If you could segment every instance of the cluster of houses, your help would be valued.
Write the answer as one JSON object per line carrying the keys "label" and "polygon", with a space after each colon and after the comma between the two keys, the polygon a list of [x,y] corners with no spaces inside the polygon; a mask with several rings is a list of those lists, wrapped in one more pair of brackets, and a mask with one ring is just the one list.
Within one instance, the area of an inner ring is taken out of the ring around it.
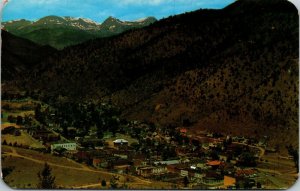
{"label": "cluster of houses", "polygon": [[[212,135],[208,134],[199,141],[200,145],[197,146],[192,143],[194,139],[186,139],[190,141],[183,144],[178,144],[170,134],[159,131],[147,133],[146,137],[141,139],[153,142],[152,146],[147,146],[147,150],[152,150],[160,144],[170,146],[175,148],[176,157],[164,159],[162,153],[149,155],[145,154],[142,149],[135,148],[125,139],[115,139],[112,146],[103,143],[102,139],[83,138],[79,137],[75,138],[73,142],[63,139],[59,134],[45,128],[27,128],[27,133],[34,138],[41,141],[54,153],[58,150],[64,150],[63,155],[74,160],[94,167],[100,169],[105,169],[110,172],[122,174],[129,174],[142,177],[142,178],[151,179],[168,182],[175,184],[183,185],[188,183],[188,186],[192,188],[220,188],[224,189],[233,188],[257,188],[257,183],[254,179],[258,172],[252,168],[242,168],[237,165],[239,158],[234,153],[241,150],[240,145],[234,144],[228,144],[225,149],[224,140],[228,140],[245,143],[250,141],[246,139],[237,137],[227,137],[224,139],[215,139]],[[181,127],[178,131],[181,137],[187,137],[187,129]],[[217,157],[211,155],[213,150],[219,150]],[[99,146],[88,146],[87,142],[93,145],[101,145]],[[141,147],[140,143],[136,143],[137,147]]]}
{"label": "cluster of houses", "polygon": [[[192,151],[187,147],[178,148],[177,152],[183,154],[184,152],[188,155],[184,155],[175,159],[165,160],[161,160],[161,157],[148,157],[141,152],[137,152],[130,147],[128,141],[124,139],[117,139],[113,141],[114,147],[104,147],[92,150],[78,147],[76,147],[76,143],[56,143],[51,145],[51,150],[61,147],[73,152],[66,152],[66,156],[78,161],[99,169],[105,169],[114,173],[135,175],[144,178],[164,181],[176,184],[183,184],[186,178],[188,181],[188,185],[193,188],[201,186],[201,188],[222,188],[226,189],[231,188],[236,188],[238,184],[243,186],[245,181],[252,182],[251,188],[256,188],[256,183],[254,179],[258,173],[255,169],[249,168],[243,169],[236,166],[236,160],[232,160],[232,162],[226,162],[227,157],[221,154],[218,160],[214,160],[207,156],[200,157],[195,154],[191,155],[187,154]],[[231,147],[230,149],[235,149],[235,147]],[[215,146],[215,143],[210,146]]]}

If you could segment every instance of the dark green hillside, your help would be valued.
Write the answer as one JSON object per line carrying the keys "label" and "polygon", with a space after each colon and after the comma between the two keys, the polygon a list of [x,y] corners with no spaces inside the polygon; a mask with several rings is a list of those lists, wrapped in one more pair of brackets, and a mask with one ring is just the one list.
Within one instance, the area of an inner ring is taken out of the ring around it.
{"label": "dark green hillside", "polygon": [[35,44],[29,40],[20,38],[13,35],[5,31],[1,31],[2,41],[2,54],[1,61],[2,71],[1,69],[2,82],[6,82],[17,78],[24,77],[24,74],[29,71],[30,72],[34,67],[51,54],[55,54],[56,50],[48,46],[42,46]]}
{"label": "dark green hillside", "polygon": [[5,29],[5,30],[10,31],[16,31],[16,33],[18,29],[21,28],[25,27],[31,24],[32,24],[32,22],[24,19],[23,19],[21,20],[20,20],[12,22],[8,22],[4,23]]}
{"label": "dark green hillside", "polygon": [[123,117],[127,119],[136,119],[154,122],[166,127],[189,126],[196,132],[200,129],[206,129],[237,134],[278,137],[274,142],[298,144],[298,70],[299,34],[298,13],[295,7],[287,1],[283,0],[270,1],[266,0],[240,0],[222,10],[200,10],[164,19],[144,28],[129,31],[120,35],[104,39],[92,40],[77,46],[67,48],[60,52],[60,56],[44,61],[30,73],[24,82],[20,83],[20,87],[25,87],[28,91],[35,90],[42,92],[42,100],[51,103],[59,102],[59,97],[63,96],[76,101],[88,100],[101,101],[111,100],[113,104],[121,109]]}
{"label": "dark green hillside", "polygon": [[86,41],[97,37],[98,36],[89,32],[76,29],[66,28],[55,28],[49,29],[51,28],[47,29],[39,29],[28,33],[22,34],[22,37],[27,39],[31,39],[32,41],[41,45],[49,45],[58,49],[62,49],[67,46],[70,46],[76,44],[81,43]]}

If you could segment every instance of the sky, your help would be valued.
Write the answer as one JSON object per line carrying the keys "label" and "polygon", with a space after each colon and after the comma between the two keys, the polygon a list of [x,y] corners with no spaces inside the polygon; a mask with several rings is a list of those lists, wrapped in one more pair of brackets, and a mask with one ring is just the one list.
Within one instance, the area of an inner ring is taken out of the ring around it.
{"label": "sky", "polygon": [[107,17],[112,16],[125,21],[132,21],[150,16],[154,16],[158,19],[165,18],[169,16],[195,10],[202,8],[220,9],[234,2],[234,0],[8,0],[8,3],[4,7],[2,11],[2,20],[7,21],[21,19],[25,19],[33,21],[37,20],[45,16],[53,15],[60,16],[66,16],[86,18],[102,23]]}

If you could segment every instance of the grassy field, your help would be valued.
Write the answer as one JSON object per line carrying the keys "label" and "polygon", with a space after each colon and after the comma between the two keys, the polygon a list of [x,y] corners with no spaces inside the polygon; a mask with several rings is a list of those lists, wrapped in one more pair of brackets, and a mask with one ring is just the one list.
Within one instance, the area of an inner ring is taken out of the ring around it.
{"label": "grassy field", "polygon": [[[7,156],[2,162],[3,167],[15,167],[11,174],[6,177],[5,181],[10,187],[17,188],[36,188],[38,181],[37,173],[43,168],[43,164],[37,163],[23,158],[15,157],[11,157]],[[52,173],[56,178],[56,184],[61,187],[66,188],[70,188],[76,186],[99,183],[104,179],[108,180],[112,177],[94,172],[88,172],[70,169],[67,169],[50,165],[52,169]]]}
{"label": "grassy field", "polygon": [[[2,153],[2,168],[9,167],[13,167],[13,172],[6,177],[5,181],[10,187],[17,188],[35,188],[38,180],[37,177],[37,173],[42,169],[45,162],[46,162],[51,166],[53,174],[56,178],[57,185],[66,188],[83,185],[99,183],[104,179],[109,180],[112,175],[96,171],[90,170],[86,167],[84,169],[82,165],[69,160],[69,159],[58,157],[53,156],[49,154],[43,154],[36,151],[28,150],[19,148],[4,146],[2,148],[3,155]],[[16,156],[8,154],[5,154],[5,152],[12,152],[13,150],[20,156]],[[28,158],[32,158],[34,160],[29,160]]]}
{"label": "grassy field", "polygon": [[286,189],[291,187],[296,181],[298,177],[296,171],[295,165],[293,161],[288,159],[283,159],[279,157],[278,153],[273,153],[271,154],[267,154],[263,157],[263,161],[260,161],[257,166],[260,172],[260,176],[259,181],[265,183],[266,187],[266,189]]}
{"label": "grassy field", "polygon": [[[102,188],[101,183],[102,180],[106,180],[108,186],[110,180],[114,174],[107,172],[93,169],[65,158],[57,157],[47,154],[43,154],[35,151],[6,146],[2,146],[2,168],[12,167],[13,171],[5,178],[5,182],[12,188],[36,188],[38,181],[37,173],[42,170],[45,162],[49,164],[52,169],[52,173],[56,178],[56,185],[62,188],[68,188],[85,187],[88,189],[98,189]],[[117,185],[121,186],[125,183],[128,188],[144,189],[154,188],[158,189],[165,188],[172,188],[171,184],[162,182],[153,182],[135,177],[123,175],[116,175],[120,178]]]}
{"label": "grassy field", "polygon": [[1,139],[2,141],[6,140],[7,144],[12,144],[17,143],[18,145],[23,144],[21,145],[28,146],[34,148],[45,148],[42,144],[42,143],[38,141],[33,138],[26,132],[22,131],[20,136],[16,136],[8,134],[4,135],[1,135]]}
{"label": "grassy field", "polygon": [[13,147],[6,146],[2,146],[2,150],[5,149],[7,149],[3,151],[9,152],[13,152],[11,151],[13,150],[20,155],[26,157],[32,158],[36,160],[57,164],[69,167],[75,167],[80,168],[82,167],[81,164],[76,163],[73,161],[72,161],[69,159],[61,157],[57,157],[52,155],[48,153],[42,153],[37,151],[25,149]]}

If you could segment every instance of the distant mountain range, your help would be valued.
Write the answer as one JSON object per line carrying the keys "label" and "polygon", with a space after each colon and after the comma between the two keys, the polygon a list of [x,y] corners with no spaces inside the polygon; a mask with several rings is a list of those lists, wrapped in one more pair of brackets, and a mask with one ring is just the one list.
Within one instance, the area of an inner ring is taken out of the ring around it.
{"label": "distant mountain range", "polygon": [[97,23],[91,20],[82,18],[63,17],[53,16],[48,16],[38,20],[34,22],[23,19],[19,20],[10,21],[2,23],[5,30],[17,36],[28,39],[32,41],[41,45],[49,45],[55,48],[60,49],[72,45],[78,44],[86,41],[92,39],[103,37],[107,37],[122,33],[128,30],[133,29],[144,27],[149,25],[157,21],[154,17],[149,17],[135,21],[122,21],[116,18],[110,17],[105,20],[102,24]]}
{"label": "distant mountain range", "polygon": [[[163,19],[143,28],[126,32],[116,36],[88,41],[48,55],[41,61],[29,66],[19,62],[12,63],[13,59],[6,58],[21,46],[26,46],[27,41],[4,33],[3,38],[3,53],[2,58],[9,61],[2,62],[2,68],[8,68],[15,76],[10,80],[3,80],[2,93],[14,87],[51,105],[58,104],[63,101],[78,102],[88,101],[99,102],[109,102],[120,109],[123,119],[151,122],[167,128],[172,128],[185,126],[196,133],[202,130],[212,131],[235,135],[248,135],[259,138],[268,137],[271,145],[280,145],[284,150],[288,144],[298,145],[299,118],[298,113],[299,65],[299,21],[298,12],[294,5],[286,0],[239,0],[221,10],[200,10]],[[118,20],[110,18],[99,27],[108,29],[113,26],[117,26]],[[22,58],[29,58],[34,55],[39,54],[39,50],[34,49],[25,53]],[[22,75],[14,73],[12,66],[19,68],[24,67]],[[18,38],[19,42],[10,47],[8,42]],[[91,24],[90,28],[98,26]]]}

